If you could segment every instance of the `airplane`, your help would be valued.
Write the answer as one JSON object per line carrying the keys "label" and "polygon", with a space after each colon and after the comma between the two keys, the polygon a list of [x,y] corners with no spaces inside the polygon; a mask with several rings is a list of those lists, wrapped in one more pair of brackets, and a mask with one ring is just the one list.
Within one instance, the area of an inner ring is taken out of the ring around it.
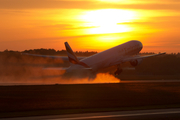
{"label": "airplane", "polygon": [[23,54],[29,55],[43,57],[51,58],[56,59],[61,59],[65,61],[69,60],[70,64],[71,65],[67,68],[46,68],[44,69],[64,70],[66,74],[67,73],[78,73],[82,74],[89,73],[96,73],[103,69],[113,66],[117,66],[117,68],[115,72],[113,73],[116,75],[120,75],[122,71],[121,64],[125,63],[126,62],[130,62],[130,64],[134,67],[140,64],[144,58],[166,54],[164,53],[155,54],[143,56],[138,55],[138,53],[142,50],[143,46],[141,42],[136,40],[132,40],[114,47],[98,53],[88,57],[76,57],[76,56],[68,43],[69,42],[64,42],[67,53],[67,56],[69,57],[61,56],[51,56],[43,55],[29,54],[25,53]]}

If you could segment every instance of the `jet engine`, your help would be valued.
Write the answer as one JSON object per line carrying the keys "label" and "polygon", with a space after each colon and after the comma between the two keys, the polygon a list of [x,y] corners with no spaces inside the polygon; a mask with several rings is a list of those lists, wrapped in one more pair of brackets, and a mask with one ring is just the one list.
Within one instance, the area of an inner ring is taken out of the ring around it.
{"label": "jet engine", "polygon": [[135,67],[135,66],[139,65],[142,61],[144,59],[137,59],[130,61],[130,64]]}

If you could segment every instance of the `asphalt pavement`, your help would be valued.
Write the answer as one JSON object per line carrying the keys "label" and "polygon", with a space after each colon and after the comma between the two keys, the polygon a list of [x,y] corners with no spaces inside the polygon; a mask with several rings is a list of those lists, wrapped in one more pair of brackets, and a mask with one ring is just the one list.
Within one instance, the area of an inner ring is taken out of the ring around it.
{"label": "asphalt pavement", "polygon": [[143,110],[127,111],[123,111],[109,112],[95,113],[77,114],[65,115],[61,115],[43,116],[25,117],[13,118],[1,119],[4,120],[120,120],[118,119],[125,120],[140,120],[138,119],[145,120],[161,120],[159,119],[167,120],[171,120],[180,119],[180,108],[175,108],[177,109],[161,109],[147,110]]}

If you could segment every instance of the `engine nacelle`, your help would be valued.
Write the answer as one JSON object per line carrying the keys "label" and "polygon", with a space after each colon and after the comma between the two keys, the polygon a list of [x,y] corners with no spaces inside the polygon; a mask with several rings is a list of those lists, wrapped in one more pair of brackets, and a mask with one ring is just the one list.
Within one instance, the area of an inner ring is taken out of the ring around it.
{"label": "engine nacelle", "polygon": [[130,63],[132,66],[136,66],[140,64],[141,63],[143,59],[138,59],[130,61]]}

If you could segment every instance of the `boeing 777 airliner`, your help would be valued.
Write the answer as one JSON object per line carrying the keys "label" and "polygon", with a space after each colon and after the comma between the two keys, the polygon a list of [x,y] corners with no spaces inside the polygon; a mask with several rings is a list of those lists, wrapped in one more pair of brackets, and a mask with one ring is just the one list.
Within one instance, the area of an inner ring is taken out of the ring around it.
{"label": "boeing 777 airliner", "polygon": [[104,51],[88,57],[76,57],[76,56],[69,45],[68,42],[65,42],[65,45],[68,57],[56,56],[37,55],[31,54],[27,54],[30,55],[44,57],[54,58],[56,59],[69,60],[70,64],[70,67],[66,68],[46,68],[49,69],[65,70],[66,72],[67,73],[75,73],[77,72],[82,74],[85,72],[91,72],[95,73],[101,70],[102,69],[112,66],[117,66],[117,70],[115,71],[115,75],[118,74],[118,75],[122,72],[122,68],[119,66],[125,62],[131,62],[129,63],[133,66],[137,66],[143,59],[148,57],[160,55],[165,54],[165,53],[156,54],[144,56],[142,56],[136,55],[142,50],[143,46],[141,42],[136,40],[132,40],[132,41],[127,42],[114,47]]}

